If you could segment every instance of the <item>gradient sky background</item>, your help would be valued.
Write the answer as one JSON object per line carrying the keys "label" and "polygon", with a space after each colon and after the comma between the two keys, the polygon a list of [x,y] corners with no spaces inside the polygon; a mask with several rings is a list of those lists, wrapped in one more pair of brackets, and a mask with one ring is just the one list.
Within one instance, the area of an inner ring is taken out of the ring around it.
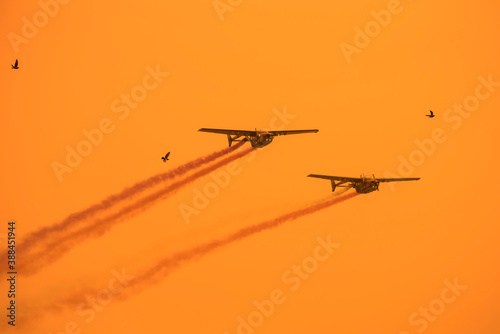
{"label": "gradient sky background", "polygon": [[[29,38],[16,47],[8,40],[10,32],[22,36],[23,25],[43,9],[37,1],[4,0],[0,5],[1,86],[0,153],[2,160],[0,179],[0,236],[5,237],[8,219],[16,220],[19,245],[29,232],[54,223],[142,179],[227,146],[225,136],[196,132],[201,127],[245,129],[268,128],[277,111],[292,114],[285,129],[320,129],[319,133],[276,138],[271,145],[257,151],[253,160],[245,158],[238,160],[239,171],[211,202],[187,223],[178,207],[192,204],[194,193],[214,180],[205,176],[149,210],[118,225],[102,237],[85,242],[34,276],[18,276],[18,327],[6,326],[6,271],[0,272],[1,333],[61,333],[68,322],[75,321],[84,333],[237,333],[238,317],[246,319],[256,308],[252,302],[268,299],[274,289],[282,290],[286,299],[253,333],[499,333],[498,303],[500,299],[498,186],[500,181],[499,136],[500,84],[458,125],[443,116],[454,105],[470,101],[483,77],[500,83],[500,4],[491,0],[469,1],[400,1],[401,10],[349,63],[340,48],[341,43],[355,44],[356,29],[374,20],[371,11],[387,10],[388,1],[331,2],[243,1],[220,19],[211,1],[68,1]],[[306,178],[309,173],[351,176],[372,172],[379,177],[398,173],[401,161],[419,153],[415,141],[430,139],[435,129],[442,129],[446,137],[409,175],[421,177],[420,181],[381,186],[381,192],[364,195],[223,248],[203,258],[183,265],[161,282],[122,301],[117,296],[89,323],[72,308],[56,313],[47,309],[50,303],[84,286],[99,291],[113,278],[112,270],[137,273],[165,256],[331,196],[329,181]],[[52,167],[54,161],[65,163],[67,145],[74,148],[85,138],[81,131],[93,129],[106,117],[116,126],[60,183]],[[293,292],[282,277],[287,271],[314,254],[319,238],[330,238],[341,246]],[[112,108],[113,101],[142,83],[148,66],[171,74],[123,119]],[[446,283],[455,279],[467,288],[424,328],[409,321],[413,313],[438,302]],[[159,158],[171,150],[171,160],[165,165]],[[16,58],[21,62],[17,72],[9,68]],[[424,116],[431,108],[437,115],[431,120]]]}

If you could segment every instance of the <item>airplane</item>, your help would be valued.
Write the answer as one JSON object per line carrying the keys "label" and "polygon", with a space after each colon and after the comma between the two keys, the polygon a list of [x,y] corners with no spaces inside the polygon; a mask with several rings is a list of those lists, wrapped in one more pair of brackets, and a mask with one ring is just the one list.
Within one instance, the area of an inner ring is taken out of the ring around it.
{"label": "airplane", "polygon": [[[379,189],[379,183],[382,182],[407,181],[414,180],[418,180],[421,178],[375,178],[374,174],[370,175],[361,175],[360,178],[342,177],[331,176],[323,175],[311,174],[307,177],[312,177],[326,179],[331,180],[332,188],[332,192],[335,191],[336,187],[351,187],[355,189],[357,193],[364,194],[372,192]],[[340,181],[337,183],[334,181]]]}
{"label": "airplane", "polygon": [[[256,130],[254,131],[236,130],[214,129],[206,128],[202,128],[197,131],[210,132],[220,134],[226,134],[228,138],[229,146],[230,148],[233,141],[249,140],[253,148],[261,148],[270,144],[275,136],[295,134],[308,133],[316,133],[320,130],[315,129],[313,130],[294,130],[274,131]],[[240,137],[244,137],[243,139],[239,139]]]}
{"label": "airplane", "polygon": [[430,118],[431,118],[435,117],[434,112],[433,114],[432,110],[430,110],[430,115],[424,115],[426,116]]}
{"label": "airplane", "polygon": [[18,65],[18,61],[17,58],[14,65],[11,64],[12,69],[19,69]]}
{"label": "airplane", "polygon": [[167,162],[165,161],[170,160],[168,158],[170,154],[170,152],[169,152],[164,156],[166,157],[162,157],[163,162]]}

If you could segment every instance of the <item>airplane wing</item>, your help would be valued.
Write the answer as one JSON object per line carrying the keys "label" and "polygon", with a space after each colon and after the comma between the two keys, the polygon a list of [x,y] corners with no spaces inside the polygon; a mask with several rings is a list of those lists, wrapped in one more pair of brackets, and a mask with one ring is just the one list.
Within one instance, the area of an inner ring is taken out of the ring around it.
{"label": "airplane wing", "polygon": [[275,131],[269,131],[269,133],[275,136],[284,135],[298,134],[305,133],[316,133],[320,130],[316,129],[312,129],[314,130],[293,130]]}
{"label": "airplane wing", "polygon": [[257,135],[256,131],[235,130],[218,129],[204,128],[202,128],[197,131],[216,133],[219,134],[233,135],[242,136],[255,136]]}
{"label": "airplane wing", "polygon": [[362,179],[360,178],[343,177],[331,176],[325,175],[309,174],[308,177],[312,177],[325,179],[338,181],[347,182],[353,182],[362,181]]}
{"label": "airplane wing", "polygon": [[388,182],[405,181],[418,180],[421,178],[379,178],[375,179],[380,182]]}

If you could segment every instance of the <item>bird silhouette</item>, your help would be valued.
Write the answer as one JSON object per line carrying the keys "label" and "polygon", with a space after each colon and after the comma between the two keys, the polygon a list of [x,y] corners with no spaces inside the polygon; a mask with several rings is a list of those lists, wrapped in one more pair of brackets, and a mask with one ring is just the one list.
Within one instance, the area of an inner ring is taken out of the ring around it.
{"label": "bird silhouette", "polygon": [[19,69],[18,65],[18,61],[17,58],[14,65],[11,64],[12,69]]}
{"label": "bird silhouette", "polygon": [[425,115],[430,118],[431,118],[435,117],[434,112],[433,114],[432,110],[430,110],[430,115]]}

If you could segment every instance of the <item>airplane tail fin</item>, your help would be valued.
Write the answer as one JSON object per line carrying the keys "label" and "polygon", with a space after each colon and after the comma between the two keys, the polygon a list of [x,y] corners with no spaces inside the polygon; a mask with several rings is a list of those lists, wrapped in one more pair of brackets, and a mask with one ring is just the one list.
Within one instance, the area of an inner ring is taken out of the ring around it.
{"label": "airplane tail fin", "polygon": [[228,138],[229,146],[230,148],[233,140],[231,136],[231,135],[228,134],[227,136]]}

